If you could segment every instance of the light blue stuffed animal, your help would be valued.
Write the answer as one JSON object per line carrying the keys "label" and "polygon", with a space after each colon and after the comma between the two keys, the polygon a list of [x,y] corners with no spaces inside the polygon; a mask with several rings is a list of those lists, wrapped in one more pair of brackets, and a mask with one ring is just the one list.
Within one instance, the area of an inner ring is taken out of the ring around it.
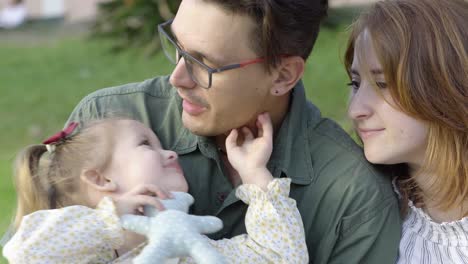
{"label": "light blue stuffed animal", "polygon": [[172,192],[174,199],[160,200],[166,209],[160,212],[156,208],[149,206],[144,207],[146,216],[128,215],[122,215],[121,220],[123,228],[127,229],[146,236],[148,239],[148,244],[139,255],[132,262],[136,264],[165,263],[163,262],[169,259],[179,257],[192,257],[197,263],[212,264],[226,263],[224,257],[213,248],[206,237],[202,235],[217,232],[223,227],[222,221],[218,218],[213,216],[200,216],[190,215],[187,213],[190,206],[194,201],[193,197],[190,194],[182,192]]}

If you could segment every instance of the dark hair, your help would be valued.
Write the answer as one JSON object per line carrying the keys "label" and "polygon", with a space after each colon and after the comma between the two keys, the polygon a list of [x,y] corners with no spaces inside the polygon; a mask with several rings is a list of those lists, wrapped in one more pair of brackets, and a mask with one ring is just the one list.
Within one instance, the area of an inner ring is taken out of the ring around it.
{"label": "dark hair", "polygon": [[301,56],[305,61],[311,52],[318,35],[321,21],[327,14],[328,4],[328,0],[243,0],[239,1],[229,0],[205,0],[203,1],[214,3],[220,6],[229,12],[236,14],[247,15],[252,18],[256,25],[251,35],[251,44],[254,51],[259,55],[265,58],[265,64],[269,70],[277,65],[282,55],[290,55]]}

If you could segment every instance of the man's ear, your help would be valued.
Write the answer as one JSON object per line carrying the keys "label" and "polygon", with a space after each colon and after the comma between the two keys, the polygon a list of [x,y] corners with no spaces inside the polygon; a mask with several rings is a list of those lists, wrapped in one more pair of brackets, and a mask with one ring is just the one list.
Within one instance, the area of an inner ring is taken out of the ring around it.
{"label": "man's ear", "polygon": [[117,184],[111,179],[106,178],[103,173],[99,172],[98,170],[92,169],[84,169],[81,174],[80,177],[81,181],[83,182],[89,187],[101,192],[115,192],[117,189]]}
{"label": "man's ear", "polygon": [[299,56],[290,56],[281,58],[281,62],[277,69],[276,78],[271,89],[271,94],[277,96],[281,96],[288,93],[296,84],[302,77],[304,72],[305,66],[305,62],[303,58]]}

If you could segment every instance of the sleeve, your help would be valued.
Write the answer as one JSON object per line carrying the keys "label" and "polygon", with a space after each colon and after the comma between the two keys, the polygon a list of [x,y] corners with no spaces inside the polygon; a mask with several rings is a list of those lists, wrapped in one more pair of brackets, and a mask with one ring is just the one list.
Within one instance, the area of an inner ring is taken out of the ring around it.
{"label": "sleeve", "polygon": [[[225,256],[228,263],[308,263],[308,256],[303,225],[301,217],[297,208],[295,200],[289,198],[290,179],[286,178],[274,179],[268,186],[266,192],[254,185],[241,185],[237,190],[236,195],[242,200],[249,205],[245,220],[247,234],[237,236],[230,239],[215,240],[210,240],[210,243],[221,253]],[[181,259],[180,263],[195,263],[190,259]]]}
{"label": "sleeve", "polygon": [[12,238],[4,247],[3,253],[10,263],[91,263],[106,263],[114,258],[114,249],[123,244],[123,235],[119,220],[112,199],[105,197],[95,210],[84,206],[70,206],[59,209],[38,211],[24,217],[18,229]]}

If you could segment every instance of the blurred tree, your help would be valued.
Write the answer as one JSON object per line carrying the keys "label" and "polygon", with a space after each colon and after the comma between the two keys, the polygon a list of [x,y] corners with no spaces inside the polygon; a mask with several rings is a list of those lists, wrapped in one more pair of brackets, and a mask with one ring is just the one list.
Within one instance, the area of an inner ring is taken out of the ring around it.
{"label": "blurred tree", "polygon": [[158,39],[157,25],[162,22],[173,17],[179,5],[181,0],[109,0],[99,4],[98,8],[99,12],[97,19],[92,31],[92,35],[96,37],[109,37],[114,40],[113,51],[119,51],[131,47],[142,47],[147,54],[152,54],[159,50],[160,46]]}
{"label": "blurred tree", "polygon": [[[158,39],[157,25],[174,16],[180,4],[181,0],[107,0],[98,5],[99,13],[97,20],[93,28],[93,36],[102,37],[108,37],[112,38],[114,42],[112,50],[118,51],[132,47],[143,48],[144,52],[149,55],[154,53],[160,49],[160,43]],[[323,24],[326,27],[336,28],[341,26],[350,24],[356,16],[363,10],[365,6],[350,6],[352,7],[330,8],[328,16]]]}

